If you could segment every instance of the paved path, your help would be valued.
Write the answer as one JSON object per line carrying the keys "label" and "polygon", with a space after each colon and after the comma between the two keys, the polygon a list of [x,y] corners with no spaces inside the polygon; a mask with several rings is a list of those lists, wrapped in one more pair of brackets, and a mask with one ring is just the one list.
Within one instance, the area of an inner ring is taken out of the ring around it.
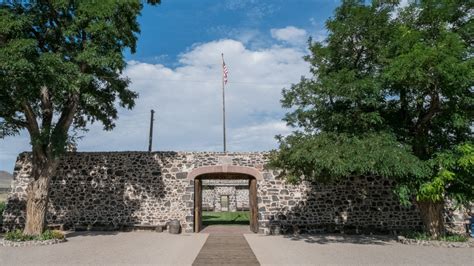
{"label": "paved path", "polygon": [[[243,234],[253,254],[245,257],[246,263],[251,264],[248,260],[255,253],[256,260],[251,263],[266,265],[417,265],[473,265],[474,257],[474,248],[454,248],[426,247],[400,244],[381,237],[375,237],[328,235],[290,237],[286,236],[269,236],[254,234]],[[68,242],[49,246],[12,248],[0,246],[0,266],[19,265],[169,265],[190,265],[195,261],[209,234],[189,234],[171,235],[167,233],[143,232],[82,232],[73,234],[68,237]],[[213,238],[212,242],[225,252],[226,248],[230,249],[234,243],[226,243],[224,239]],[[233,232],[229,237],[242,236],[238,232],[239,228],[231,228]],[[218,228],[208,228],[212,235],[218,236],[216,231],[223,230]],[[206,264],[217,264],[210,262]]]}
{"label": "paved path", "polygon": [[203,228],[200,233],[213,234],[236,234],[240,235],[247,234],[253,234],[251,233],[249,225],[211,225]]}
{"label": "paved path", "polygon": [[408,245],[401,244],[384,237],[357,236],[323,235],[310,236],[304,235],[298,237],[280,236],[270,236],[251,234],[244,234],[247,240],[261,265],[384,265],[462,265],[474,265],[474,248],[453,248],[431,247]]}
{"label": "paved path", "polygon": [[15,248],[0,246],[0,266],[19,265],[191,265],[207,238],[208,234],[187,234],[173,235],[165,232],[161,233],[151,232],[80,232],[69,235],[67,242],[48,246],[34,246]]}
{"label": "paved path", "polygon": [[243,233],[250,233],[248,226],[210,226],[205,228],[202,232],[209,233],[209,236],[201,250],[193,263],[194,266],[209,265],[260,265],[255,255],[243,235]]}

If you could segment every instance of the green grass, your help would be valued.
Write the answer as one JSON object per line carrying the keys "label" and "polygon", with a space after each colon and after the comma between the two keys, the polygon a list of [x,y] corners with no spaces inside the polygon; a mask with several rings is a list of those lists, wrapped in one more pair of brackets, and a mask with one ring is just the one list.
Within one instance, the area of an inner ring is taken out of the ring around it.
{"label": "green grass", "polygon": [[434,239],[424,232],[407,232],[403,234],[403,235],[408,238],[419,240],[436,240],[448,242],[464,242],[468,241],[469,237],[463,235],[453,234],[442,236],[436,239]]}
{"label": "green grass", "polygon": [[[3,212],[6,206],[6,203],[5,202],[1,202],[0,200],[0,225],[1,225],[3,221],[2,222],[3,218]],[[1,228],[0,230],[1,232]]]}
{"label": "green grass", "polygon": [[205,225],[209,225],[222,224],[222,225],[229,224],[239,224],[248,225],[249,223],[249,212],[245,211],[245,212],[240,211],[238,212],[203,212],[202,215],[203,224]]}
{"label": "green grass", "polygon": [[65,237],[64,233],[61,232],[57,230],[48,230],[44,231],[41,235],[37,236],[32,236],[23,234],[22,230],[16,229],[17,230],[10,231],[5,234],[5,239],[7,240],[20,242],[23,241],[41,240],[40,241],[55,239],[64,239]]}
{"label": "green grass", "polygon": [[6,202],[8,195],[8,193],[0,193],[0,204],[2,202]]}

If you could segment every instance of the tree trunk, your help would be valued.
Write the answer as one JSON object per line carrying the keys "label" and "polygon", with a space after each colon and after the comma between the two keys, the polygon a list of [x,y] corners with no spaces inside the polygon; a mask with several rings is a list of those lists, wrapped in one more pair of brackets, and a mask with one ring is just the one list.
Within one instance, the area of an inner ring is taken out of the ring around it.
{"label": "tree trunk", "polygon": [[[44,164],[40,162],[41,167],[36,168],[33,172],[34,180],[29,183],[26,191],[27,193],[26,222],[23,234],[28,235],[38,235],[42,234],[46,226],[46,216],[49,198],[49,193],[50,181],[56,170],[57,160],[55,159],[45,159]],[[36,165],[34,161],[32,165]]]}
{"label": "tree trunk", "polygon": [[421,201],[422,202],[417,202],[426,231],[433,238],[437,238],[444,234],[444,220],[442,211],[444,207],[444,202]]}

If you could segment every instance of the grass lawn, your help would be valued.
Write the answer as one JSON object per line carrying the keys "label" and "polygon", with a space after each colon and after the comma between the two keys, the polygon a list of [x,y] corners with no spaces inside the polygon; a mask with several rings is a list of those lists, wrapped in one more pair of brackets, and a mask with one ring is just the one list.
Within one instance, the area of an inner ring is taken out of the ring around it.
{"label": "grass lawn", "polygon": [[225,224],[241,224],[248,225],[249,223],[249,212],[247,211],[240,211],[238,212],[202,212],[202,217],[203,223],[204,225]]}
{"label": "grass lawn", "polygon": [[6,202],[8,195],[8,193],[0,193],[0,202]]}

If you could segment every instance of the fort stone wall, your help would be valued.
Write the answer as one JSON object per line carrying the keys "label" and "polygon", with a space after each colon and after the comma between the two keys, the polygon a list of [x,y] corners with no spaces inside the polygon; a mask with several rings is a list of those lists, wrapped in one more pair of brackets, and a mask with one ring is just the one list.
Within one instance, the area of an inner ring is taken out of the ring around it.
{"label": "fort stone wall", "polygon": [[[287,183],[280,175],[279,171],[267,168],[269,154],[265,152],[237,153],[194,152],[77,152],[66,154],[60,162],[57,173],[52,179],[47,222],[53,224],[62,224],[70,229],[79,226],[104,226],[116,229],[139,224],[162,225],[173,219],[179,219],[184,232],[193,232],[194,181],[187,177],[190,172],[205,166],[233,165],[255,169],[264,177],[257,181],[258,220],[260,232],[268,231],[271,225],[277,223],[296,230],[311,232],[328,232],[353,230],[357,232],[368,231],[383,231],[417,229],[422,226],[418,210],[414,207],[402,207],[392,191],[394,183],[387,179],[373,176],[347,178],[334,183],[326,184],[305,181],[295,185]],[[18,158],[14,173],[14,179],[4,215],[4,229],[21,228],[25,221],[26,195],[25,189],[30,180],[31,164],[31,153],[21,153]]]}

